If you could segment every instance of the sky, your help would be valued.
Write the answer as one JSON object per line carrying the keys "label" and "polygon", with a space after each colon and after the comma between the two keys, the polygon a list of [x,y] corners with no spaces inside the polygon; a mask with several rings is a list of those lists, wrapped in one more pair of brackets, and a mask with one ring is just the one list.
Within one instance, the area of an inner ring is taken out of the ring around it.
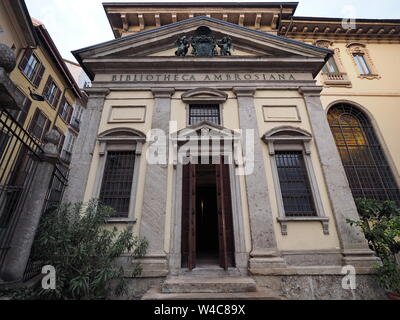
{"label": "sky", "polygon": [[[133,2],[130,0],[107,1],[97,0],[25,0],[31,16],[39,20],[44,23],[53,40],[64,58],[75,61],[70,51],[75,50],[114,39],[113,34],[101,2]],[[337,17],[371,18],[380,19],[400,19],[400,0],[392,0],[369,1],[361,0],[299,0],[299,5],[295,15],[300,16]],[[156,0],[150,1],[142,0],[139,2],[171,2],[174,0]],[[263,1],[251,0],[253,1],[240,1],[243,2],[265,2]],[[194,2],[207,2],[207,0],[198,0]],[[226,1],[220,0],[220,2],[233,2],[232,0]]]}

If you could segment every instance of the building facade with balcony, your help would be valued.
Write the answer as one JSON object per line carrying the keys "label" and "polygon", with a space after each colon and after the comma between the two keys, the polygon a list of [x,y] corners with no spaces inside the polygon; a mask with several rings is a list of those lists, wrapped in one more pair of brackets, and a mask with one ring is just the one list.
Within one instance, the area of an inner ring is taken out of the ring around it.
{"label": "building facade with balcony", "polygon": [[[133,280],[138,296],[153,287],[144,298],[163,299],[192,290],[199,292],[220,286],[227,290],[248,291],[269,287],[287,298],[336,299],[367,299],[383,297],[373,280],[373,266],[378,260],[361,234],[347,223],[347,219],[359,219],[354,198],[365,197],[400,202],[399,179],[400,151],[396,136],[400,101],[400,88],[396,79],[399,67],[393,63],[400,50],[400,22],[395,20],[361,20],[348,28],[337,19],[295,17],[296,3],[267,3],[105,3],[104,8],[117,39],[75,51],[74,55],[93,82],[88,90],[88,110],[82,120],[89,125],[82,128],[72,160],[70,181],[65,200],[74,202],[96,198],[115,209],[115,215],[108,223],[118,226],[131,225],[135,233],[149,240],[149,252],[142,262],[142,278]],[[344,266],[353,266],[357,274],[357,290],[347,290],[342,287]]]}

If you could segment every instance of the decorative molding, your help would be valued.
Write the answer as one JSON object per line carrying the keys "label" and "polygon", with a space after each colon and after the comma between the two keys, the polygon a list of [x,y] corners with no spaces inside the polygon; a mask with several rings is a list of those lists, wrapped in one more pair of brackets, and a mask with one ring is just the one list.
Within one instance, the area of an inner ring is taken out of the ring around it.
{"label": "decorative molding", "polygon": [[90,98],[97,98],[104,99],[109,95],[111,91],[109,88],[105,88],[91,87],[92,88],[88,88],[84,89],[84,91],[89,97]]}
{"label": "decorative molding", "polygon": [[287,236],[288,234],[288,224],[292,222],[320,222],[322,225],[324,235],[328,235],[330,234],[329,229],[329,223],[330,219],[327,217],[283,217],[285,218],[280,217],[276,220],[280,223],[281,227],[281,231],[283,236]]}
{"label": "decorative molding", "polygon": [[333,41],[325,39],[315,40],[314,45],[327,49],[331,50],[335,53],[332,56],[338,69],[338,72],[321,72],[322,81],[325,87],[342,87],[351,88],[352,86],[351,82],[349,79],[348,75],[345,71],[345,69],[341,59],[340,50],[339,48],[333,48]]}
{"label": "decorative molding", "polygon": [[93,198],[97,199],[100,195],[108,151],[135,151],[135,162],[132,183],[128,217],[124,218],[112,218],[106,223],[125,223],[132,224],[136,223],[135,213],[136,205],[136,200],[142,152],[143,145],[146,141],[146,135],[143,133],[137,130],[129,128],[113,128],[115,129],[108,130],[98,135],[99,151],[98,155],[99,157],[99,162],[97,170],[96,178],[93,190]]}
{"label": "decorative molding", "polygon": [[[303,129],[289,126],[283,126],[272,129],[262,136],[264,142],[268,144],[269,153],[271,157],[274,184],[277,199],[279,215],[278,222],[280,223],[282,235],[286,236],[288,235],[287,224],[290,222],[307,222],[320,221],[322,224],[324,234],[329,236],[329,219],[325,214],[317,180],[311,157],[311,147],[312,135]],[[317,216],[313,217],[286,217],[281,189],[280,182],[275,156],[276,150],[287,151],[302,151],[310,185]]]}
{"label": "decorative molding", "polygon": [[[115,123],[144,123],[146,119],[147,108],[148,107],[144,105],[140,105],[136,106],[132,105],[130,106],[111,106],[108,119],[108,123],[112,124]],[[132,116],[124,118],[114,118],[114,111],[118,110],[119,109],[128,109],[132,111],[132,114],[134,109],[143,109],[143,115],[140,117],[132,117]]]}
{"label": "decorative molding", "polygon": [[151,90],[153,94],[154,98],[171,98],[171,96],[175,93],[175,89],[173,88],[152,88]]}
{"label": "decorative molding", "polygon": [[253,87],[234,87],[233,90],[237,97],[254,97],[254,96],[256,92],[257,88]]}
{"label": "decorative molding", "polygon": [[222,91],[210,88],[198,88],[189,91],[183,94],[181,98],[183,102],[191,104],[199,103],[220,104],[226,102],[228,98],[228,94]]}
{"label": "decorative molding", "polygon": [[[352,62],[354,66],[356,69],[358,76],[358,78],[363,79],[367,79],[371,80],[376,79],[381,79],[381,77],[378,72],[376,67],[372,60],[368,49],[366,45],[362,43],[356,42],[351,42],[353,43],[349,43],[346,45],[348,53],[351,57]],[[355,54],[362,54],[364,57],[366,63],[371,73],[369,74],[361,74],[354,57]]]}
{"label": "decorative molding", "polygon": [[[301,118],[299,110],[297,105],[263,105],[262,109],[263,109],[264,122],[301,122]],[[279,109],[285,109],[284,115],[278,115],[272,116],[268,114],[269,109],[270,110],[276,110]],[[289,117],[287,114],[289,110],[287,109],[295,109],[295,116]]]}
{"label": "decorative molding", "polygon": [[320,97],[322,92],[323,88],[322,86],[303,86],[299,87],[299,93],[303,95],[304,96],[315,96]]}

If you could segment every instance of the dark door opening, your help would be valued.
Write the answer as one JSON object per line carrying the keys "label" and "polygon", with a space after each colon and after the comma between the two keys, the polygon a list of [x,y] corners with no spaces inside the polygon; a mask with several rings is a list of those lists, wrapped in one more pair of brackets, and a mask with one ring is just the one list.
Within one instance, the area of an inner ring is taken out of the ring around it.
{"label": "dark door opening", "polygon": [[216,170],[215,165],[198,165],[196,168],[196,221],[197,265],[219,265],[219,248],[218,225],[218,206],[217,199]]}
{"label": "dark door opening", "polygon": [[182,267],[192,269],[196,267],[211,266],[215,265],[227,269],[234,266],[234,251],[233,226],[229,171],[229,166],[224,164],[216,165],[190,165],[184,166],[183,175],[182,231]]}

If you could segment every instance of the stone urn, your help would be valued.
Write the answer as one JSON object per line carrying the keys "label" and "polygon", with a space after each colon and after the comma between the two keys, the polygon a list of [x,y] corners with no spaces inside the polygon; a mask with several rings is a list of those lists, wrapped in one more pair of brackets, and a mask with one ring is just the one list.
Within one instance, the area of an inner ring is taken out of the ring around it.
{"label": "stone urn", "polygon": [[13,50],[6,45],[1,43],[0,44],[0,68],[2,68],[8,73],[12,72],[14,69],[16,65],[16,56]]}

